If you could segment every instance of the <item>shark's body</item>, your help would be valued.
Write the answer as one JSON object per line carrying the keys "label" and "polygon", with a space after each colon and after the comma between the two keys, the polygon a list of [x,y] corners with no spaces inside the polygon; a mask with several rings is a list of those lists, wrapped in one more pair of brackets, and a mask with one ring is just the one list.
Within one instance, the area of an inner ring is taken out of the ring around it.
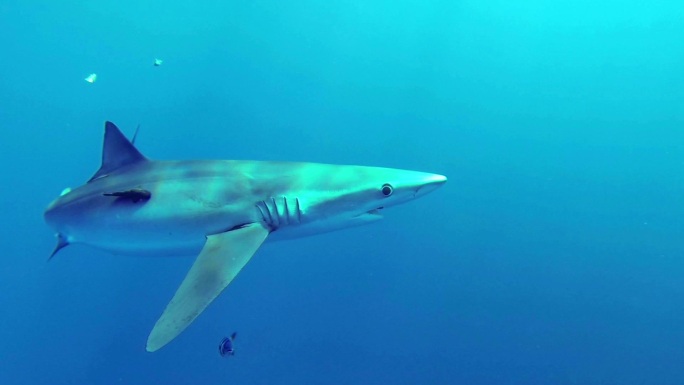
{"label": "shark's body", "polygon": [[72,243],[82,243],[118,254],[166,256],[199,254],[195,263],[152,331],[148,340],[147,350],[154,351],[165,345],[183,331],[230,282],[264,241],[301,237],[366,223],[382,218],[378,209],[407,201],[433,190],[445,182],[446,178],[440,175],[386,168],[283,162],[210,160],[202,161],[153,161],[146,158],[125,138],[114,124],[106,122],[102,166],[88,183],[71,191],[66,191],[49,206],[45,213],[46,222],[56,230],[59,242],[55,252]]}

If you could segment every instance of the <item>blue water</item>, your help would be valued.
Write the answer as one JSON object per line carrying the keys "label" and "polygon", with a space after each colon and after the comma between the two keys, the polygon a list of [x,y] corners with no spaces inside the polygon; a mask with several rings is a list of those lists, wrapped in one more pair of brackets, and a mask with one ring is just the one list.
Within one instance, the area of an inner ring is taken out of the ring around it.
{"label": "blue water", "polygon": [[[0,122],[2,174],[2,262],[0,269],[0,384],[684,384],[684,227],[680,218],[684,208],[684,7],[680,1],[286,1],[0,1]],[[149,157],[161,159],[213,158],[308,161],[407,168],[448,175],[449,183],[431,195],[388,211],[382,223],[263,247],[223,295],[179,338],[156,354],[144,351],[147,334],[192,262],[192,258],[122,258],[80,246],[67,247],[50,263],[45,262],[56,241],[41,217],[45,207],[64,187],[81,185],[98,169],[104,120],[112,120],[129,135],[141,124],[137,145]],[[236,356],[223,358],[216,353],[219,340],[237,329]],[[93,85],[82,80],[92,72],[99,76]]]}

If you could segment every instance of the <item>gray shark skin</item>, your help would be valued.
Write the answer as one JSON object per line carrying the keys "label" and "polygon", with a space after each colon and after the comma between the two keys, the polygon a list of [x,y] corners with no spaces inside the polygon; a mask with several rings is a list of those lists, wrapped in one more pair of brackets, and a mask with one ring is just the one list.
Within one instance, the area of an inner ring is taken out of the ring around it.
{"label": "gray shark skin", "polygon": [[117,254],[158,256],[197,255],[195,262],[149,335],[146,349],[155,352],[178,336],[226,287],[264,242],[301,237],[373,222],[382,218],[379,210],[412,200],[434,190],[446,182],[446,177],[436,174],[387,168],[309,163],[227,160],[155,161],[144,157],[113,123],[106,122],[101,169],[85,184],[72,190],[67,190],[49,205],[44,215],[46,223],[56,231],[58,243],[52,255],[70,244],[84,244]]}

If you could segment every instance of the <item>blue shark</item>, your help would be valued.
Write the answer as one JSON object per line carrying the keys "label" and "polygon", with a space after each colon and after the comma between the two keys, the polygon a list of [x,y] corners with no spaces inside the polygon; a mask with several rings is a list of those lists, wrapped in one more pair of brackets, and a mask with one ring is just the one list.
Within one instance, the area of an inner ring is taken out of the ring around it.
{"label": "blue shark", "polygon": [[112,122],[106,122],[101,167],[83,186],[66,190],[48,206],[44,214],[45,221],[56,233],[58,243],[51,256],[70,244],[83,244],[120,255],[141,255],[158,256],[197,255],[196,260],[149,334],[146,349],[153,352],[168,344],[192,323],[196,318],[231,282],[264,242],[302,237],[374,222],[382,218],[381,210],[421,197],[443,185],[447,179],[444,175],[379,167],[270,161],[232,160],[152,160],[147,158],[121,132]]}

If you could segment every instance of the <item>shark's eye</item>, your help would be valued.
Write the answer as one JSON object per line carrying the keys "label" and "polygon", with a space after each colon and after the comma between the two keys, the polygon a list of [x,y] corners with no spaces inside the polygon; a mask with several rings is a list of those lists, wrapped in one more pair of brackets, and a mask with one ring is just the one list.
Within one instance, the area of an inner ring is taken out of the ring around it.
{"label": "shark's eye", "polygon": [[384,184],[381,189],[382,194],[386,197],[390,196],[393,192],[393,187],[389,184]]}

